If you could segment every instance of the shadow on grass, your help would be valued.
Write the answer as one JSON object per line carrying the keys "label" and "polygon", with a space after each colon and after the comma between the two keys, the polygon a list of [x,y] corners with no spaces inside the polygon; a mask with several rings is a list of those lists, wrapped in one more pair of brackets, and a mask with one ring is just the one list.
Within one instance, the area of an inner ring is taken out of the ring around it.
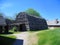
{"label": "shadow on grass", "polygon": [[23,40],[10,38],[6,37],[0,36],[0,45],[23,45]]}
{"label": "shadow on grass", "polygon": [[12,45],[12,44],[16,39],[6,37],[0,36],[0,45]]}
{"label": "shadow on grass", "polygon": [[6,33],[0,33],[1,34],[13,34],[13,32],[8,32]]}

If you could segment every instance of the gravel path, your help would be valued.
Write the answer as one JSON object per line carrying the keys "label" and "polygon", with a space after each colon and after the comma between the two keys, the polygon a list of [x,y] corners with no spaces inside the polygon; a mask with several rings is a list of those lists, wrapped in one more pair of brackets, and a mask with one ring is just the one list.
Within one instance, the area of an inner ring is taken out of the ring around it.
{"label": "gravel path", "polygon": [[17,39],[14,43],[13,45],[37,45],[36,42],[37,44],[37,39],[36,34],[38,33],[32,33],[26,32],[22,32],[19,34],[12,34],[14,35],[18,38],[15,39]]}

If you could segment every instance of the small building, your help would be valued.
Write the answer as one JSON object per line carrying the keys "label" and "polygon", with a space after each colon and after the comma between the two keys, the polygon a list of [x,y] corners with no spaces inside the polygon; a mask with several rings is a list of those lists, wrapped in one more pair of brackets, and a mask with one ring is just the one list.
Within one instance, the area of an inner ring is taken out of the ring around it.
{"label": "small building", "polygon": [[17,15],[15,20],[13,24],[10,25],[14,26],[12,25],[17,26],[15,27],[19,30],[17,31],[22,31],[33,30],[31,31],[35,30],[33,31],[40,30],[47,29],[48,27],[45,19],[40,17],[30,15],[25,12],[19,12],[21,13],[17,13],[19,14]]}
{"label": "small building", "polygon": [[52,27],[56,28],[54,27],[60,27],[60,21],[57,19],[48,21],[47,20],[47,24],[49,28]]}

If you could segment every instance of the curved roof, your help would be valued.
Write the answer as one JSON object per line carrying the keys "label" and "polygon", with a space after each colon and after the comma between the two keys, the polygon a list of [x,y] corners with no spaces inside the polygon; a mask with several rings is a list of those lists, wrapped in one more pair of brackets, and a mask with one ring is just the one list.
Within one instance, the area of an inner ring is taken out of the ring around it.
{"label": "curved roof", "polygon": [[19,12],[17,16],[21,15],[19,14],[26,15],[28,15],[36,18],[45,19],[42,17],[38,17],[34,15],[31,15],[25,12],[20,12],[20,13]]}

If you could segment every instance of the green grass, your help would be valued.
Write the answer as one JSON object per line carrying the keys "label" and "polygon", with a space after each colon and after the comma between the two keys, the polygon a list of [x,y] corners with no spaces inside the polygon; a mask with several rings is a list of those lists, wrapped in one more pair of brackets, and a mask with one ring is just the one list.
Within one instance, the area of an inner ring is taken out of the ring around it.
{"label": "green grass", "polygon": [[14,27],[10,30],[8,31],[14,34],[17,34],[21,32],[17,31],[14,30],[17,30],[16,27]]}
{"label": "green grass", "polygon": [[51,30],[47,29],[50,31],[45,30],[41,31],[37,34],[38,36],[39,41],[38,39],[38,45],[60,45],[60,28],[58,28],[56,29]]}
{"label": "green grass", "polygon": [[14,30],[10,30],[8,31],[14,34],[19,34],[20,32],[19,31],[15,32]]}

